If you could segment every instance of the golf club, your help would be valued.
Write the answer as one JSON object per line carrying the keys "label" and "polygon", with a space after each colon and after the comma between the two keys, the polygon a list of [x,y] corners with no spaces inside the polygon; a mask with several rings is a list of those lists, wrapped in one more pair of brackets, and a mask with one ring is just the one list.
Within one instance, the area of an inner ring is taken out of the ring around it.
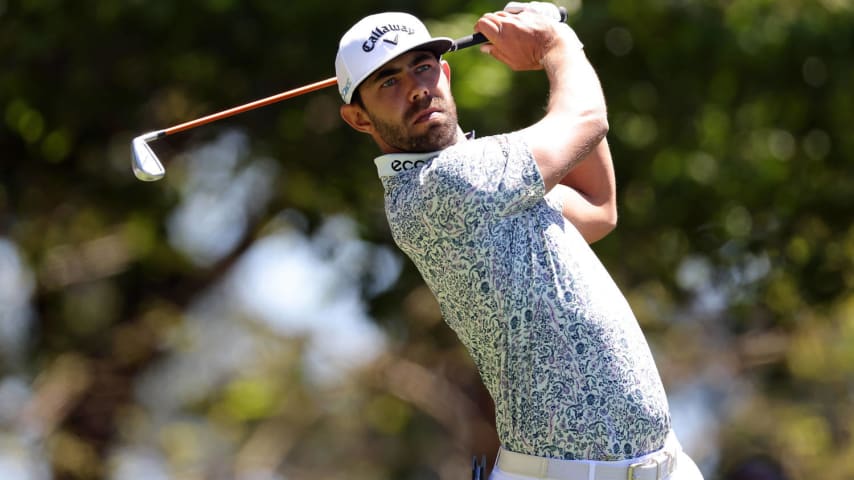
{"label": "golf club", "polygon": [[[144,181],[156,181],[164,177],[165,169],[150,146],[148,142],[159,139],[222,119],[331,86],[336,84],[336,76],[324,80],[290,90],[268,97],[180,124],[161,130],[148,132],[134,138],[131,147],[133,172],[138,179]],[[487,38],[480,33],[473,34],[456,40],[448,52],[452,52],[487,42]],[[564,23],[567,19],[567,12],[564,7],[560,7],[560,21]]]}
{"label": "golf club", "polygon": [[135,176],[141,181],[153,181],[160,180],[165,174],[165,169],[148,144],[151,141],[194,128],[222,119],[301,95],[317,90],[329,87],[336,84],[336,76],[322,81],[310,84],[212,114],[158,131],[148,132],[133,139],[131,148],[132,154],[132,165]]}

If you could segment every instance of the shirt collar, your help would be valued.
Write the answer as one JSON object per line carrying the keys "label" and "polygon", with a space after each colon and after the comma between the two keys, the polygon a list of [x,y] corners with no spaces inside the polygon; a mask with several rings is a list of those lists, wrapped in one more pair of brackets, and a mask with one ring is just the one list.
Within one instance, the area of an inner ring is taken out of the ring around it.
{"label": "shirt collar", "polygon": [[419,153],[397,153],[387,154],[377,157],[374,161],[377,167],[379,176],[384,177],[396,176],[401,173],[421,166],[439,154],[438,150],[437,152]]}
{"label": "shirt collar", "polygon": [[[375,158],[374,162],[377,167],[379,176],[385,177],[395,176],[403,172],[417,168],[425,164],[430,160],[438,155],[440,151],[435,152],[417,153],[397,153],[385,154]],[[475,139],[475,132],[472,131],[465,134],[467,139]]]}

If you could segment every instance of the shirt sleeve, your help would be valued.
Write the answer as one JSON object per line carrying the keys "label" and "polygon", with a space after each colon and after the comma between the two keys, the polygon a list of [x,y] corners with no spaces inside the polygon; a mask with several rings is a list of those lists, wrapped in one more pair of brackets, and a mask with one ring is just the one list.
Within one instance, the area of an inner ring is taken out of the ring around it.
{"label": "shirt sleeve", "polygon": [[529,147],[518,132],[462,142],[445,150],[426,168],[422,170],[419,180],[425,193],[434,207],[443,210],[450,208],[456,209],[461,216],[513,216],[531,207],[545,196],[544,182]]}

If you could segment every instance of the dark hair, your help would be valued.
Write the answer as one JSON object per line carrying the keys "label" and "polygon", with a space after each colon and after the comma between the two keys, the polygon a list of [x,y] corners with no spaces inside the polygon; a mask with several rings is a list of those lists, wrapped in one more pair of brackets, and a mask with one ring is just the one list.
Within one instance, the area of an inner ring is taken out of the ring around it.
{"label": "dark hair", "polygon": [[363,109],[365,109],[365,106],[361,98],[358,88],[352,94],[350,103],[355,104],[359,106]]}

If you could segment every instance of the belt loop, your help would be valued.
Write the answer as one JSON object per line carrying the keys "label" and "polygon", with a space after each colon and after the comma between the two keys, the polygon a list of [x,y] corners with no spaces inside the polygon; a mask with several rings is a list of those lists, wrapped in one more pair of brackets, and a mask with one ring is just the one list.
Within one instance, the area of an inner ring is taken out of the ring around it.
{"label": "belt loop", "polygon": [[588,480],[595,480],[596,472],[596,465],[591,463],[592,464],[588,464]]}

